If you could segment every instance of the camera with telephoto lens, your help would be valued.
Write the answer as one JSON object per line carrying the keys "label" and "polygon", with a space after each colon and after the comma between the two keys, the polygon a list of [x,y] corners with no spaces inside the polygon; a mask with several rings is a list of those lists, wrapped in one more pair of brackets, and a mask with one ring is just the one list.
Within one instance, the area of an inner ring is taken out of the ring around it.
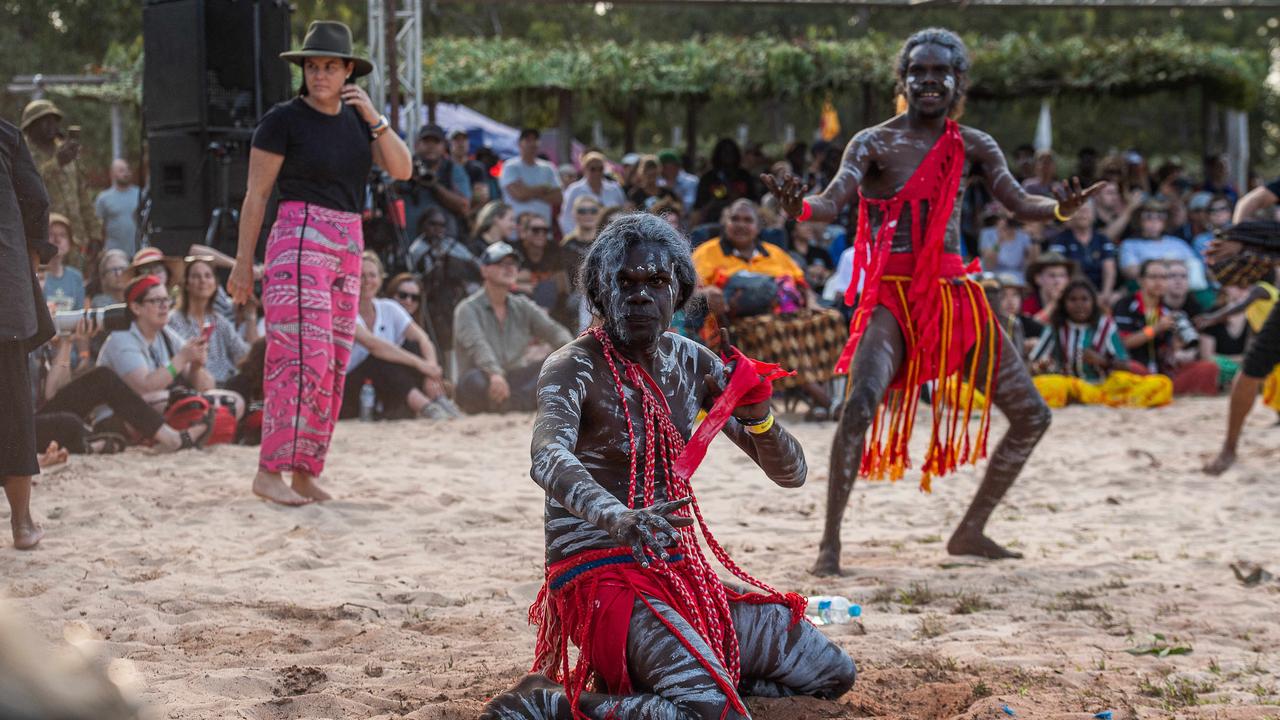
{"label": "camera with telephoto lens", "polygon": [[436,180],[434,171],[429,167],[425,161],[420,158],[415,157],[414,162],[414,178],[416,182],[422,185],[427,186],[434,184]]}
{"label": "camera with telephoto lens", "polygon": [[87,316],[95,323],[99,331],[105,331],[109,332],[129,329],[132,322],[126,304],[120,303],[97,308],[92,308],[81,310],[59,311],[53,314],[54,325],[60,335],[69,335],[73,333],[81,319]]}
{"label": "camera with telephoto lens", "polygon": [[1188,346],[1196,342],[1199,337],[1199,333],[1185,311],[1175,311],[1172,315],[1174,322],[1176,335],[1184,346]]}

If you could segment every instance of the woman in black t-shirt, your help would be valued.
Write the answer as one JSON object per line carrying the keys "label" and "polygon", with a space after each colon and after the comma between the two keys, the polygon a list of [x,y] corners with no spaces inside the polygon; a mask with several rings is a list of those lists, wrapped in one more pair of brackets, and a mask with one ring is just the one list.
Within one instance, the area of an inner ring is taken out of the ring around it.
{"label": "woman in black t-shirt", "polygon": [[[341,23],[317,21],[310,25],[301,50],[281,54],[282,58],[302,66],[304,82],[298,97],[272,108],[261,120],[252,140],[247,193],[241,210],[238,253],[227,288],[237,304],[251,299],[252,271],[257,240],[273,185],[279,188],[280,204],[267,244],[262,301],[268,336],[264,366],[265,399],[259,469],[253,483],[253,493],[275,502],[294,506],[330,498],[315,482],[321,472],[341,402],[355,324],[363,243],[360,212],[372,163],[376,163],[396,179],[408,180],[413,169],[409,150],[352,79],[372,72],[372,63],[352,54],[351,30]],[[291,473],[291,488],[283,482],[282,472]]]}

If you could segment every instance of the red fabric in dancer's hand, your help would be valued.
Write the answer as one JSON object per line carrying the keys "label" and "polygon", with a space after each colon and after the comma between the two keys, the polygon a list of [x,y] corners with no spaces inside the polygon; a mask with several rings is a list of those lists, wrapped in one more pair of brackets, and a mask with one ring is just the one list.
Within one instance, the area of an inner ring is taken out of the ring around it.
{"label": "red fabric in dancer's hand", "polygon": [[772,381],[796,373],[782,369],[778,364],[761,362],[748,357],[735,347],[730,346],[722,356],[727,365],[736,360],[734,371],[722,393],[688,442],[675,464],[675,474],[685,479],[690,478],[704,458],[710,443],[728,421],[736,407],[763,402],[772,396]]}

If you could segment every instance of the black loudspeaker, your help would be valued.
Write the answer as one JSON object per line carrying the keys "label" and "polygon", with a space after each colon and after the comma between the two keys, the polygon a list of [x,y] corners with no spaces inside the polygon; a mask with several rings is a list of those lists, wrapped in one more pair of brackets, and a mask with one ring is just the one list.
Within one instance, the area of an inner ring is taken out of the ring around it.
{"label": "black loudspeaker", "polygon": [[[225,253],[234,254],[234,223],[228,214],[239,209],[246,189],[249,150],[252,133],[263,113],[292,96],[290,66],[277,56],[290,48],[290,5],[282,0],[149,0],[144,8],[144,86],[143,116],[148,146],[149,191],[148,240],[168,254],[182,256],[193,242],[210,242]],[[223,217],[213,233],[208,232],[215,212]],[[269,227],[275,209],[270,208],[264,226]]]}
{"label": "black loudspeaker", "polygon": [[277,56],[290,48],[290,5],[282,0],[149,0],[144,9],[144,90],[143,119],[148,131],[185,127],[214,129],[231,128],[253,128],[264,111],[290,97],[290,65]]}

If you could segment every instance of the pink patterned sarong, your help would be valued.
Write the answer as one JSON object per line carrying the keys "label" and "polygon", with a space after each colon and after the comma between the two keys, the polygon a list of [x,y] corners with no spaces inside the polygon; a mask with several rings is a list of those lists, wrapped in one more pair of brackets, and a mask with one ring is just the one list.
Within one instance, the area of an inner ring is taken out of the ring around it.
{"label": "pink patterned sarong", "polygon": [[303,471],[317,477],[321,474],[335,423],[339,415],[357,311],[363,241],[360,215],[297,201],[281,202],[267,243],[263,287],[263,303],[267,342],[264,373],[264,409],[259,468],[267,472]]}

